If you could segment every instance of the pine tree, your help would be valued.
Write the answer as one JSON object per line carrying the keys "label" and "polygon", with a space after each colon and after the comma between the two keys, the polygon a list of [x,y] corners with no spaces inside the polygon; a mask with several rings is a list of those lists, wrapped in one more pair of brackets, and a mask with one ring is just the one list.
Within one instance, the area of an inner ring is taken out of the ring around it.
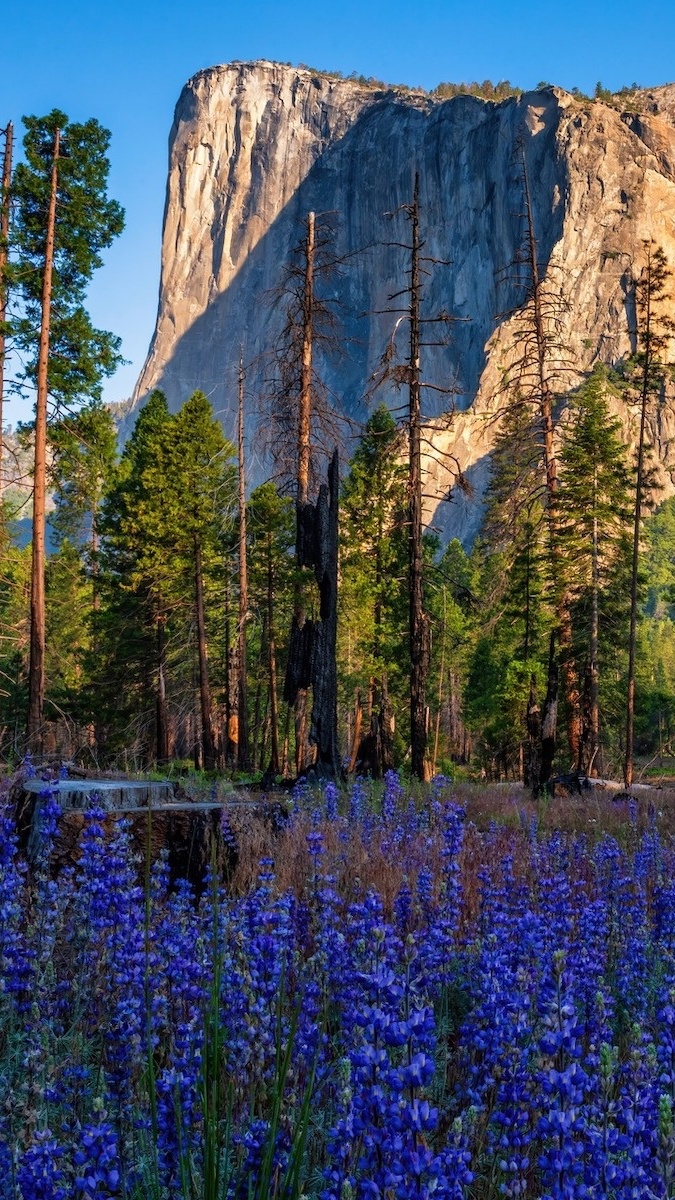
{"label": "pine tree", "polygon": [[58,406],[100,396],[102,378],[113,373],[120,361],[119,338],[94,328],[84,306],[85,292],[95,269],[101,265],[101,253],[123,229],[123,210],[106,196],[110,134],[93,119],[83,124],[69,123],[64,113],[54,109],[46,118],[25,117],[24,161],[17,166],[11,186],[15,215],[12,235],[14,259],[9,278],[12,301],[11,331],[23,365],[18,381],[36,385],[36,401],[31,592],[31,643],[27,737],[32,748],[39,750],[42,744],[45,677],[45,512],[47,409],[49,396]]}
{"label": "pine tree", "polygon": [[341,577],[341,653],[343,691],[354,697],[354,721],[348,721],[351,763],[355,767],[363,721],[363,698],[367,697],[367,714],[372,734],[384,718],[377,712],[380,704],[387,706],[392,695],[400,700],[407,688],[408,656],[400,651],[407,641],[407,564],[406,469],[400,458],[402,439],[396,423],[384,404],[370,416],[362,439],[350,463],[342,491]]}
{"label": "pine tree", "polygon": [[611,415],[607,398],[612,392],[606,369],[600,366],[570,398],[568,416],[562,430],[561,465],[561,483],[559,499],[561,534],[568,593],[574,610],[574,626],[578,645],[575,658],[587,662],[585,695],[577,769],[585,774],[597,774],[600,745],[600,648],[605,618],[611,621],[616,635],[617,598],[625,596],[626,566],[628,561],[631,485],[630,474],[620,420]]}
{"label": "pine tree", "polygon": [[[295,566],[292,554],[295,542],[295,516],[292,499],[279,495],[274,485],[268,482],[252,491],[247,507],[250,575],[250,604],[254,613],[258,666],[255,681],[255,708],[253,724],[253,737],[256,763],[264,764],[264,753],[269,740],[268,776],[275,777],[282,772],[284,755],[280,738],[279,715],[280,684],[285,664],[286,636],[293,608]],[[262,694],[267,697],[261,706]]]}
{"label": "pine tree", "polygon": [[[169,753],[169,719],[167,695],[167,622],[176,608],[175,583],[176,571],[166,533],[166,506],[168,499],[171,462],[169,456],[172,422],[164,395],[155,390],[141,410],[123,452],[118,471],[105,496],[101,518],[101,612],[95,623],[98,658],[95,668],[98,712],[111,728],[111,738],[115,743],[114,727],[125,726],[130,743],[137,740],[144,760],[165,761]],[[148,701],[154,694],[154,706],[148,707]]]}
{"label": "pine tree", "polygon": [[217,736],[214,730],[207,639],[207,617],[208,581],[222,559],[220,542],[225,521],[232,521],[236,498],[235,448],[225,437],[205,394],[197,390],[186,402],[173,420],[170,460],[170,482],[165,510],[166,537],[180,563],[185,581],[191,578],[193,587],[202,750],[205,770],[213,770],[218,756]]}
{"label": "pine tree", "polygon": [[471,724],[481,731],[481,742],[489,770],[504,774],[521,773],[527,785],[538,789],[542,757],[539,697],[544,679],[547,645],[553,623],[551,590],[548,575],[548,553],[544,487],[541,476],[541,450],[539,418],[536,403],[516,393],[500,424],[493,451],[483,527],[479,549],[482,560],[480,619],[484,630],[478,637],[468,676],[467,704]]}

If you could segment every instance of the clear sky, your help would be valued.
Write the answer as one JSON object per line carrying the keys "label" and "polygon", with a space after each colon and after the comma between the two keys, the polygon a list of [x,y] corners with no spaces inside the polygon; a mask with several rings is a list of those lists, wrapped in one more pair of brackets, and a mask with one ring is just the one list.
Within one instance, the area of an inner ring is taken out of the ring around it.
{"label": "clear sky", "polygon": [[[614,90],[634,82],[646,86],[675,81],[675,0],[554,0],[548,3],[500,0],[341,0],[311,4],[306,0],[222,0],[162,1],[33,0],[4,6],[0,50],[0,128],[13,118],[19,137],[22,114],[43,114],[57,106],[76,121],[96,117],[112,131],[110,191],[126,207],[126,230],[111,249],[90,290],[90,312],[96,324],[122,335],[124,356],[131,361],[106,385],[106,400],[123,399],[131,393],[152,336],[156,311],[168,138],[175,104],[184,82],[199,69],[226,61],[264,58],[374,76],[388,82],[433,87],[440,81],[506,80],[528,89],[542,80],[592,93],[597,81]],[[10,423],[28,414],[15,403],[6,408]]]}

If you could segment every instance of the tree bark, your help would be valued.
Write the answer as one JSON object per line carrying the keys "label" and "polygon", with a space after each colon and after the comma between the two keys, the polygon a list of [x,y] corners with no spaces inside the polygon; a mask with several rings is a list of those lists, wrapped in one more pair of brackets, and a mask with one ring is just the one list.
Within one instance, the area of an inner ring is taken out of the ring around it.
{"label": "tree bark", "polygon": [[250,766],[247,702],[247,647],[246,626],[248,611],[248,587],[245,478],[244,421],[244,374],[243,361],[240,357],[238,388],[238,469],[239,569],[239,611],[238,634],[238,679],[237,698],[238,722],[237,763],[239,770],[248,770]]}
{"label": "tree bark", "polygon": [[7,284],[4,277],[7,266],[11,199],[10,195],[13,141],[13,125],[10,121],[5,130],[5,143],[0,200],[0,502],[3,496],[4,486],[3,459],[4,443],[3,425],[4,369],[6,347],[6,339],[4,329],[6,318],[7,296]]}
{"label": "tree bark", "polygon": [[310,211],[307,215],[307,226],[304,287],[303,298],[303,326],[301,388],[299,401],[297,503],[303,505],[308,502],[309,488],[311,433],[312,367],[315,239],[315,213]]}
{"label": "tree bark", "polygon": [[[590,650],[589,673],[590,677],[590,717],[588,762],[586,766],[587,775],[598,776],[599,734],[599,589],[599,556],[598,537],[597,496],[594,496],[595,511],[593,517],[592,542],[592,584],[591,607]],[[597,466],[594,470],[597,483]]]}
{"label": "tree bark", "polygon": [[[305,246],[305,273],[303,295],[301,384],[298,415],[297,482],[297,496],[296,500],[299,542],[302,510],[308,504],[311,444],[311,420],[313,353],[313,323],[315,236],[315,213],[310,211],[307,215],[307,230]],[[306,766],[307,732],[307,688],[302,686],[296,691],[294,720],[295,730],[295,765],[298,778],[304,771]],[[306,618],[301,596],[301,585],[297,583],[294,624],[302,632]],[[299,545],[295,552],[300,555]]]}
{"label": "tree bark", "polygon": [[[338,519],[339,482],[338,454],[335,450],[328,471],[328,485],[321,486],[316,504],[297,505],[297,558],[299,567],[313,567],[320,597],[319,620],[299,623],[296,610],[292,625],[283,698],[296,706],[296,720],[303,696],[310,685],[314,691],[309,741],[317,747],[317,767],[322,774],[341,774],[337,730],[337,667],[336,662],[337,628]],[[296,757],[301,747],[302,732],[296,724]]]}
{"label": "tree bark", "polygon": [[202,555],[199,539],[195,536],[194,543],[195,588],[195,611],[197,628],[198,669],[204,770],[214,770],[216,765],[216,751],[212,724],[207,649],[205,627],[205,616],[203,582]]}
{"label": "tree bark", "polygon": [[420,280],[419,175],[416,173],[412,214],[412,247],[410,317],[409,404],[408,424],[409,442],[409,630],[411,669],[410,706],[412,772],[422,781],[430,779],[430,768],[427,755],[426,688],[429,653],[427,624],[424,609],[422,533],[421,424],[420,350]]}
{"label": "tree bark", "polygon": [[527,745],[527,754],[523,756],[523,782],[525,787],[531,787],[536,795],[539,788],[541,774],[542,727],[541,712],[536,693],[536,679],[532,674],[526,713]]}
{"label": "tree bark", "polygon": [[541,725],[541,751],[540,772],[538,781],[532,781],[535,794],[539,794],[544,788],[550,779],[555,753],[556,741],[558,694],[558,662],[556,652],[556,636],[553,630],[550,639],[547,691]]}
{"label": "tree bark", "polygon": [[58,180],[58,165],[60,145],[60,130],[55,132],[46,233],[41,322],[37,372],[37,392],[35,430],[30,619],[30,652],[28,686],[29,695],[27,731],[27,742],[30,750],[39,754],[42,750],[44,730],[45,662],[45,523],[48,374],[51,301]]}
{"label": "tree bark", "polygon": [[360,744],[363,715],[363,710],[360,691],[355,691],[354,712],[354,723],[351,744],[351,750],[348,771],[351,775],[355,771],[358,758]]}
{"label": "tree bark", "polygon": [[638,603],[638,571],[643,498],[646,418],[649,393],[649,381],[652,362],[651,330],[652,316],[652,257],[650,248],[647,261],[646,299],[643,370],[640,407],[640,425],[638,443],[631,574],[628,675],[627,688],[625,753],[624,766],[624,782],[626,789],[632,788],[634,773],[634,720],[635,698],[635,661]]}
{"label": "tree bark", "polygon": [[160,604],[157,611],[156,625],[157,667],[156,714],[156,758],[158,764],[166,763],[169,758],[169,740],[166,684],[165,615]]}
{"label": "tree bark", "polygon": [[313,699],[310,740],[317,748],[317,767],[321,773],[337,777],[341,774],[338,738],[337,701],[338,543],[339,499],[339,470],[338,453],[335,449],[328,470],[328,486],[322,484],[314,511],[315,521],[315,554],[313,562],[320,598],[319,621],[313,623],[312,687]]}
{"label": "tree bark", "polygon": [[440,664],[436,719],[435,724],[434,747],[432,770],[432,775],[436,775],[436,769],[438,758],[439,740],[443,692],[446,640],[446,587],[443,585],[443,609],[441,643],[441,660]]}
{"label": "tree bark", "polygon": [[[537,255],[537,246],[525,154],[523,149],[522,158],[526,211],[529,262],[532,280],[532,295],[537,365],[539,408],[542,432],[551,571],[554,589],[560,666],[562,670],[568,715],[568,740],[571,759],[575,765],[578,761],[581,726],[580,717],[580,692],[573,652],[573,642],[569,595],[565,583],[560,551],[560,523],[558,509],[559,480],[554,444],[553,395],[548,373],[547,344],[543,303],[543,282],[540,277]],[[552,737],[555,744],[557,730],[549,722],[547,736]],[[542,770],[549,759],[550,745],[542,754]],[[548,683],[549,693],[553,678],[551,672]],[[557,725],[557,705],[554,719]],[[546,783],[547,775],[540,783]],[[557,665],[554,672],[557,680]]]}
{"label": "tree bark", "polygon": [[271,757],[269,767],[270,773],[277,777],[281,771],[279,739],[276,650],[274,616],[274,580],[271,531],[267,533],[267,616],[268,638],[268,669],[271,733]]}

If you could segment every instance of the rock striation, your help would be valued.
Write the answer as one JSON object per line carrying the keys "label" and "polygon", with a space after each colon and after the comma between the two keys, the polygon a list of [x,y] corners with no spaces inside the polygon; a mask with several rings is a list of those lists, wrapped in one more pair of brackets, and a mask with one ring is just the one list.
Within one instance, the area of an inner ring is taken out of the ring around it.
{"label": "rock striation", "polygon": [[[397,319],[382,311],[406,280],[408,229],[402,207],[411,200],[415,171],[420,175],[421,226],[428,258],[424,310],[429,316],[444,310],[452,319],[447,344],[425,351],[424,377],[444,390],[426,392],[432,449],[426,463],[427,519],[447,535],[470,540],[477,530],[504,373],[517,357],[523,295],[522,278],[515,267],[524,234],[520,145],[524,148],[532,190],[539,261],[557,298],[558,335],[569,363],[564,388],[570,387],[599,360],[613,364],[634,350],[632,281],[644,258],[644,242],[652,237],[675,264],[675,85],[633,95],[630,111],[549,88],[496,103],[462,95],[442,102],[420,92],[373,87],[271,62],[233,63],[204,70],[188,82],[179,99],[172,128],[157,325],[125,425],[155,386],[163,389],[174,410],[198,387],[210,396],[229,436],[234,432],[238,354],[251,364],[248,373],[249,431],[258,479],[265,474],[256,402],[270,373],[269,352],[284,322],[283,277],[309,210],[331,214],[337,252],[345,262],[330,288],[342,314],[345,354],[322,365],[343,416],[359,423],[367,418],[369,386]],[[675,421],[664,403],[650,433],[673,491]],[[452,488],[451,455],[476,487],[472,500]],[[380,395],[394,407],[402,401],[391,388]],[[629,438],[634,418],[622,411]]]}

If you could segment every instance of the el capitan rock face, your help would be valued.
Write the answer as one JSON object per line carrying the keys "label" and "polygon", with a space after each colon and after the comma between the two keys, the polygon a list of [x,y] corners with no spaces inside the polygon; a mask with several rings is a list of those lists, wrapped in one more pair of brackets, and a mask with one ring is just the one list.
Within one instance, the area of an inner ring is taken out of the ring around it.
{"label": "el capitan rock face", "polygon": [[[133,399],[136,408],[155,386],[163,388],[174,410],[198,387],[209,395],[229,435],[233,434],[239,352],[253,365],[248,374],[249,396],[261,393],[270,371],[268,354],[284,318],[278,288],[308,210],[335,214],[338,254],[349,256],[334,287],[344,315],[345,353],[340,361],[326,363],[325,374],[346,415],[362,422],[368,415],[365,393],[392,331],[395,317],[376,313],[404,283],[406,251],[388,243],[408,240],[408,225],[398,209],[411,200],[415,170],[420,172],[421,223],[425,254],[451,263],[433,266],[426,287],[425,311],[447,310],[454,320],[448,346],[428,351],[423,368],[428,381],[454,389],[452,420],[441,419],[449,397],[429,391],[427,411],[438,416],[432,435],[438,462],[427,461],[427,517],[446,534],[471,538],[480,522],[480,503],[458,496],[454,504],[437,503],[452,482],[441,455],[452,452],[481,495],[495,424],[490,421],[504,372],[518,354],[513,341],[523,291],[511,265],[524,238],[523,207],[518,145],[524,143],[532,192],[540,262],[560,295],[561,339],[579,371],[632,352],[632,275],[644,259],[644,239],[653,238],[675,264],[675,86],[639,94],[641,112],[625,113],[598,102],[581,102],[553,87],[496,104],[465,96],[439,102],[422,93],[377,89],[276,63],[232,63],[200,72],[187,84],[179,100],[172,129],[157,327]],[[675,425],[665,405],[650,436],[663,462],[675,472],[675,457],[669,451]],[[252,469],[261,479],[265,466],[258,455]],[[251,401],[250,433],[258,421]],[[381,393],[395,407],[402,397]],[[254,456],[261,439],[250,437]],[[623,411],[629,436],[632,416]]]}

